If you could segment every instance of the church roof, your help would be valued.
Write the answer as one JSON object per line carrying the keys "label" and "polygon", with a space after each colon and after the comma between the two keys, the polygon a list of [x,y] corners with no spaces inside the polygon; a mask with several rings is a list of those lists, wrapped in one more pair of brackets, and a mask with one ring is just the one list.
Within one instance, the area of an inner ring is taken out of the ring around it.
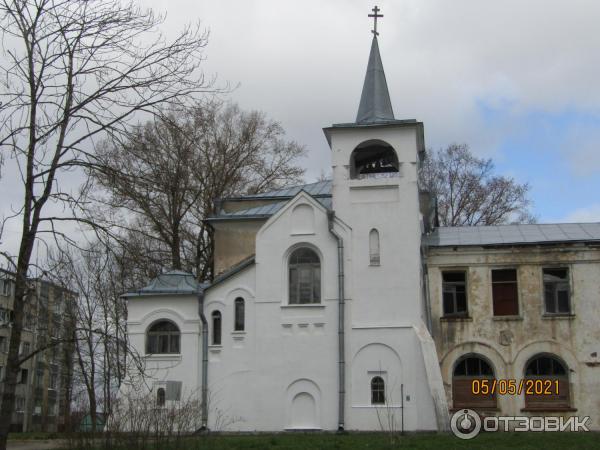
{"label": "church roof", "polygon": [[332,186],[332,180],[325,180],[312,183],[294,186],[276,190],[267,191],[267,192],[250,195],[246,195],[238,198],[239,199],[261,199],[279,197],[289,199],[297,195],[300,191],[304,191],[314,197],[323,196],[331,196]]}
{"label": "church roof", "polygon": [[356,119],[356,124],[372,123],[390,121],[395,121],[385,75],[379,50],[377,36],[374,35],[372,42],[367,69],[364,81],[359,107]]}
{"label": "church roof", "polygon": [[123,295],[123,297],[131,297],[147,295],[174,294],[196,294],[198,290],[204,288],[204,285],[200,284],[192,274],[177,270],[172,270],[161,274],[150,282],[148,285],[136,291],[129,292]]}
{"label": "church roof", "polygon": [[269,191],[262,193],[227,199],[224,200],[275,200],[272,202],[264,205],[256,206],[250,208],[227,212],[222,210],[216,215],[206,220],[210,221],[236,219],[260,219],[267,218],[278,212],[288,201],[302,191],[312,196],[327,209],[331,209],[332,205],[331,193],[332,189],[332,180],[325,180],[318,182]]}
{"label": "church roof", "polygon": [[460,246],[487,246],[537,244],[566,243],[600,241],[600,223],[564,223],[560,224],[523,224],[487,226],[439,227],[430,234],[424,237],[425,244],[431,247]]}

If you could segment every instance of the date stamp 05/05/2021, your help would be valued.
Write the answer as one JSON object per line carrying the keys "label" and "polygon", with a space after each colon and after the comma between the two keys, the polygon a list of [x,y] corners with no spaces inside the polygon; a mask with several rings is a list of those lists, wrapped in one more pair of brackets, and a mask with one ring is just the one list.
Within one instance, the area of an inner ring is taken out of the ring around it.
{"label": "date stamp 05/05/2021", "polygon": [[529,378],[521,379],[493,379],[484,378],[480,379],[473,379],[471,383],[471,393],[474,395],[518,395],[555,396],[560,395],[560,384],[558,379],[533,379]]}

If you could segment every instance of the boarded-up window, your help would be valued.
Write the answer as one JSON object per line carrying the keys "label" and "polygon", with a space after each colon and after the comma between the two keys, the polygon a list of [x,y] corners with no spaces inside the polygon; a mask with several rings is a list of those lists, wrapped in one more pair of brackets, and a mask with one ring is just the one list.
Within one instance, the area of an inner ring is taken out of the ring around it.
{"label": "boarded-up window", "polygon": [[544,294],[545,312],[548,314],[570,314],[569,288],[568,269],[564,268],[548,268],[543,270]]}
{"label": "boarded-up window", "polygon": [[540,409],[540,410],[569,408],[570,404],[569,381],[567,367],[556,358],[550,355],[539,355],[530,360],[526,365],[525,374],[526,381],[524,390],[525,396],[525,404],[527,409]]}
{"label": "boarded-up window", "polygon": [[172,401],[180,401],[181,399],[182,381],[167,381],[166,386],[166,399]]}
{"label": "boarded-up window", "polygon": [[443,310],[445,316],[467,315],[466,271],[446,271],[442,273],[443,280],[443,284],[442,288],[443,292]]}
{"label": "boarded-up window", "polygon": [[489,392],[486,395],[481,392],[482,381],[486,380],[489,385],[493,384],[494,373],[490,364],[482,358],[477,356],[468,356],[460,360],[456,365],[453,374],[452,386],[453,392],[453,405],[455,409],[466,408],[496,408],[496,395]]}
{"label": "boarded-up window", "polygon": [[516,269],[500,269],[496,270],[492,270],[492,284],[493,306],[493,312],[495,316],[518,315],[519,313],[518,300],[518,293],[517,274]]}

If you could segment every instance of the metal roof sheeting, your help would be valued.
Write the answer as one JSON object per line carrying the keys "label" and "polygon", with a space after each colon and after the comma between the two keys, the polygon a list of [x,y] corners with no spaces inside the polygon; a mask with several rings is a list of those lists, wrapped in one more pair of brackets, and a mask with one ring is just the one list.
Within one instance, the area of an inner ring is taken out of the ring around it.
{"label": "metal roof sheeting", "polygon": [[327,196],[331,196],[332,186],[332,180],[325,180],[318,182],[285,188],[247,196],[243,196],[246,198],[280,197],[286,197],[290,198],[295,196],[302,190],[313,196],[318,196],[322,195]]}
{"label": "metal roof sheeting", "polygon": [[149,283],[150,284],[136,291],[123,294],[123,297],[131,297],[147,295],[174,294],[188,295],[196,293],[205,286],[198,283],[193,274],[177,270],[174,270],[161,274]]}
{"label": "metal roof sheeting", "polygon": [[356,121],[356,123],[371,123],[389,120],[394,120],[394,116],[391,103],[387,84],[379,49],[376,35],[374,35],[372,42],[371,48],[358,111]]}
{"label": "metal roof sheeting", "polygon": [[600,241],[600,223],[566,223],[564,224],[526,224],[489,226],[441,227],[436,229],[430,234],[424,237],[424,243],[432,247],[455,246],[470,246],[503,245],[566,242]]}
{"label": "metal roof sheeting", "polygon": [[[232,219],[255,218],[267,218],[276,213],[286,204],[288,200],[284,200],[243,210],[240,210],[227,213],[222,211],[218,216],[210,218],[213,220]],[[331,197],[323,197],[315,199],[327,209],[331,209],[332,203]]]}

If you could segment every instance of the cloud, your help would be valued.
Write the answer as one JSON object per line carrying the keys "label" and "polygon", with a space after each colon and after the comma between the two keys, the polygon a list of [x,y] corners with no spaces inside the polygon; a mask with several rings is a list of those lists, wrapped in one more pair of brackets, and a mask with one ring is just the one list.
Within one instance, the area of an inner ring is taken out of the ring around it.
{"label": "cloud", "polygon": [[585,207],[576,209],[572,211],[563,218],[560,222],[600,222],[600,203],[596,203]]}

